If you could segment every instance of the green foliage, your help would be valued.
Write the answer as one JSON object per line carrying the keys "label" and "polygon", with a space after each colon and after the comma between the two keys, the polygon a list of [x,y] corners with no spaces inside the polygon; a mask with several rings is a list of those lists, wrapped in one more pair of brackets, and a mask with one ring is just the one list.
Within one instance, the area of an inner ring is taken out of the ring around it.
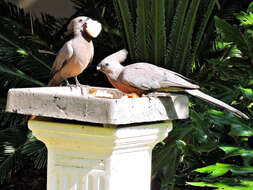
{"label": "green foliage", "polygon": [[239,29],[238,27],[230,25],[230,24],[225,21],[220,19],[217,17],[215,17],[215,19],[216,27],[222,32],[223,36],[223,40],[226,42],[231,42],[237,44],[238,49],[243,53],[248,54],[249,54],[248,48],[246,42],[246,40],[242,33]]}
{"label": "green foliage", "polygon": [[[212,162],[203,164],[203,166],[197,167],[191,175],[194,176],[191,180],[187,180],[189,185],[200,187],[214,187],[218,189],[226,189],[230,190],[239,189],[247,190],[252,188],[253,182],[252,174],[253,152],[252,145],[253,129],[253,125],[252,121],[248,122],[229,114],[216,110],[208,110],[206,113],[212,124],[212,131],[219,131],[218,150],[223,152]],[[246,111],[252,115],[252,102],[253,98],[252,83],[252,57],[251,53],[252,37],[248,31],[249,25],[245,24],[244,19],[240,16],[242,15],[246,16],[246,13],[243,12],[236,14],[242,24],[238,25],[232,25],[228,22],[217,17],[214,18],[217,29],[220,35],[216,39],[216,51],[223,51],[222,56],[217,59],[211,59],[207,61],[211,66],[213,73],[209,72],[209,80],[215,77],[217,81],[218,85],[212,82],[205,86],[206,88],[215,87],[223,92],[225,88],[228,93],[223,93],[223,97],[228,101]],[[250,11],[247,15],[250,16]],[[228,90],[233,88],[235,90]]]}
{"label": "green foliage", "polygon": [[[177,1],[159,0],[161,1],[150,0],[146,1],[142,0],[137,0],[136,3],[129,1],[114,0],[115,10],[118,14],[119,23],[122,23],[122,34],[130,53],[131,61],[146,61],[154,64],[171,68],[182,73],[186,73],[185,67],[190,68],[192,63],[194,63],[197,58],[196,54],[197,54],[199,48],[200,42],[203,37],[207,24],[215,5],[215,0],[209,0],[202,4],[200,0],[187,1],[183,0]],[[197,25],[196,22],[197,15],[201,21]],[[196,44],[191,41],[196,38],[199,40]],[[136,14],[136,21],[133,19]],[[196,30],[200,32],[197,33],[193,32]],[[130,10],[129,7],[135,7]],[[194,45],[194,51],[191,50]]]}
{"label": "green foliage", "polygon": [[219,177],[223,175],[229,171],[236,175],[239,174],[247,174],[245,175],[252,174],[253,172],[253,167],[247,166],[238,166],[229,164],[217,163],[214,165],[210,165],[206,167],[197,169],[195,171],[200,173],[204,173],[211,174],[208,176],[212,178],[217,177]]}
{"label": "green foliage", "polygon": [[136,41],[136,59],[139,60],[146,61],[150,60],[150,52],[151,46],[150,42],[151,37],[149,32],[151,29],[151,15],[149,11],[150,10],[151,2],[148,0],[145,1],[137,0],[137,8],[136,13],[137,11],[136,26],[136,37],[135,35]]}
{"label": "green foliage", "polygon": [[152,25],[151,30],[149,30],[151,33],[151,42],[152,46],[151,47],[153,51],[152,52],[152,59],[150,60],[153,60],[154,64],[159,65],[163,65],[165,60],[166,44],[166,38],[165,19],[165,2],[164,0],[156,1],[153,0],[151,10],[153,14],[152,15]]}
{"label": "green foliage", "polygon": [[230,190],[248,190],[252,189],[253,182],[253,178],[220,178],[220,181],[218,182],[214,180],[209,180],[206,182],[192,182],[188,184],[200,187],[211,187],[215,188],[219,190],[229,189]]}
{"label": "green foliage", "polygon": [[134,32],[134,28],[132,20],[132,15],[131,15],[127,1],[123,0],[114,0],[115,2],[114,4],[117,10],[117,5],[120,11],[120,18],[121,18],[120,22],[122,25],[122,30],[123,28],[125,38],[128,45],[129,53],[131,58],[133,59],[135,56],[135,51]]}
{"label": "green foliage", "polygon": [[[194,100],[190,102],[191,110],[190,117],[191,121],[179,122],[174,122],[174,128],[166,140],[155,149],[153,156],[153,176],[159,175],[161,180],[161,190],[174,189],[175,184],[185,190],[185,183],[190,184],[189,189],[204,187],[213,187],[219,189],[249,189],[252,185],[252,139],[253,125],[252,121],[245,121],[231,114],[217,110],[209,109],[214,107],[206,104],[199,100]],[[207,93],[230,104],[247,113],[252,117],[252,79],[253,73],[250,52],[250,43],[246,29],[250,26],[236,25],[232,26],[228,22],[215,17],[215,23],[217,28],[218,34],[214,35],[213,42],[208,39],[212,36],[202,30],[204,29],[194,30],[198,33],[204,33],[204,39],[194,38],[193,44],[197,43],[201,51],[193,50],[198,58],[202,63],[197,64],[193,70],[197,81],[201,81],[202,90]],[[205,168],[209,169],[210,176],[205,173],[201,174],[202,169],[196,171],[196,168]],[[193,61],[188,63],[196,64],[193,57]],[[207,25],[207,23],[203,23],[199,25]],[[208,29],[215,31],[212,27]],[[238,44],[243,48],[239,49]],[[212,3],[208,6],[214,6]]]}

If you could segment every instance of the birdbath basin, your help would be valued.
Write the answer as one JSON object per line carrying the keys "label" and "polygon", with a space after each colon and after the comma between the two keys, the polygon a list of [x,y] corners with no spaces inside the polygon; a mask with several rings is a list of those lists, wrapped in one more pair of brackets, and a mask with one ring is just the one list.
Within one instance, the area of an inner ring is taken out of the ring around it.
{"label": "birdbath basin", "polygon": [[150,97],[130,98],[125,94],[115,89],[109,88],[91,87],[87,87],[83,94],[81,94],[80,88],[58,87],[46,87],[42,88],[30,88],[10,89],[8,93],[6,112],[13,112],[21,114],[32,115],[65,119],[105,124],[112,124],[116,125],[121,124],[139,123],[169,120],[182,119],[188,118],[188,99],[186,95],[172,94],[166,97],[166,94],[158,94],[160,97]]}
{"label": "birdbath basin", "polygon": [[185,95],[173,94],[169,96],[165,94],[157,94],[153,97],[146,97],[130,98],[125,94],[115,89],[108,88],[92,87],[89,86],[84,88],[82,94],[79,87],[70,89],[69,87],[53,87],[10,89],[8,93],[6,111],[22,114],[40,116],[42,116],[28,122],[28,126],[32,131],[33,135],[43,142],[44,142],[48,150],[47,183],[47,190],[141,190],[149,190],[151,179],[151,166],[152,150],[155,145],[163,140],[172,129],[172,120],[179,119],[184,119],[188,117],[188,99]]}

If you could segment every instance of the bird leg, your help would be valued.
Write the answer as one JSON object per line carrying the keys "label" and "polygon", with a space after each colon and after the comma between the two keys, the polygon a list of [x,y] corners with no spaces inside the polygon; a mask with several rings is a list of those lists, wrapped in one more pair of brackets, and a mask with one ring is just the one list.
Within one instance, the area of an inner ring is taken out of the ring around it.
{"label": "bird leg", "polygon": [[78,80],[77,76],[74,77],[75,79],[76,86],[79,86],[80,88],[81,85],[79,81]]}
{"label": "bird leg", "polygon": [[65,78],[66,86],[70,87],[71,92],[72,90],[73,85],[70,84],[67,79],[66,80]]}
{"label": "bird leg", "polygon": [[73,77],[75,78],[76,86],[80,87],[81,93],[83,95],[84,95],[84,91],[82,87],[83,86],[85,85],[81,85],[81,84],[78,80],[77,76]]}

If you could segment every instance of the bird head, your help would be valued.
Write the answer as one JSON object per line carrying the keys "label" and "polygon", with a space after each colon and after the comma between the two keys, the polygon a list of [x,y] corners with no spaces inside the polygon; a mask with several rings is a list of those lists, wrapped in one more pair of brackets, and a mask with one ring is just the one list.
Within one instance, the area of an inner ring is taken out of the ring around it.
{"label": "bird head", "polygon": [[124,61],[127,57],[128,51],[125,49],[123,49],[113,54],[108,56],[101,61],[97,66],[97,70],[98,70],[106,74],[110,74],[114,73],[118,71],[121,71],[123,67],[120,63]]}
{"label": "bird head", "polygon": [[108,77],[114,80],[118,80],[117,79],[124,67],[119,63],[123,62],[127,57],[128,51],[125,49],[123,49],[113,54],[108,56],[101,61],[97,66],[97,70],[98,70],[106,74],[107,76]]}
{"label": "bird head", "polygon": [[84,31],[88,34],[93,38],[96,38],[100,33],[102,29],[102,24],[97,21],[85,16],[80,16],[75,18],[68,24],[67,28],[69,32],[70,31],[76,33],[82,33]]}

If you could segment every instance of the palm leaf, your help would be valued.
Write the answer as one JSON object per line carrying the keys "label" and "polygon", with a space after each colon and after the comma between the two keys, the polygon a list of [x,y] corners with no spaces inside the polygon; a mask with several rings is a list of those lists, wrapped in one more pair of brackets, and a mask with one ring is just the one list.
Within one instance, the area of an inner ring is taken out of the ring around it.
{"label": "palm leaf", "polygon": [[184,24],[185,16],[189,2],[189,0],[180,0],[177,5],[175,16],[174,16],[169,39],[168,49],[168,53],[169,57],[168,61],[171,66],[175,68],[176,66],[176,60],[174,60],[176,52],[176,51],[178,48],[182,33],[183,25]]}
{"label": "palm leaf", "polygon": [[32,136],[31,131],[27,140],[24,144],[22,148],[21,153],[27,156],[28,157],[33,157],[35,158],[34,163],[35,163],[35,167],[39,169],[44,168],[46,167],[47,161],[47,149],[44,143],[38,140],[37,139],[36,137]]}
{"label": "palm leaf", "polygon": [[11,174],[16,172],[22,167],[22,163],[23,159],[22,155],[19,153],[20,149],[16,149],[13,153],[8,156],[0,165],[0,183],[3,183],[5,179],[11,176]]}
{"label": "palm leaf", "polygon": [[22,86],[30,85],[35,84],[41,86],[45,86],[45,84],[27,75],[20,70],[19,70],[15,68],[8,67],[6,66],[0,65],[0,73],[2,73],[0,77],[0,78],[3,82],[8,81],[8,83],[14,83],[16,84],[12,86],[17,86],[18,84]]}
{"label": "palm leaf", "polygon": [[0,131],[0,150],[1,154],[0,159],[0,181],[1,183],[14,172],[18,171],[22,166],[23,156],[21,153],[22,145],[25,141],[26,137],[26,132],[20,128],[8,128]]}
{"label": "palm leaf", "polygon": [[136,59],[139,61],[150,61],[151,40],[151,33],[150,35],[151,29],[151,21],[150,17],[151,3],[149,0],[137,0],[137,8],[136,35]]}
{"label": "palm leaf", "polygon": [[172,30],[172,26],[171,28],[172,24],[173,16],[175,15],[176,1],[177,0],[166,0],[165,3],[165,9],[166,9],[165,11],[166,27],[167,25],[166,30],[166,35],[170,36],[169,35],[171,30]]}
{"label": "palm leaf", "polygon": [[[26,38],[21,38],[22,35],[24,37],[29,35],[24,29],[23,27],[14,21],[10,19],[2,17],[0,17],[0,22],[2,25],[2,27],[0,29],[0,40],[2,40],[16,48],[18,49],[16,50],[21,50],[24,52],[25,52],[30,55],[33,59],[49,70],[50,70],[50,66],[43,60],[42,56],[37,53],[36,50],[38,49],[38,45],[37,47],[30,47],[32,43],[29,43],[29,38],[25,39]],[[34,43],[33,43],[33,46],[36,44]],[[9,32],[9,31],[13,31],[14,32]]]}
{"label": "palm leaf", "polygon": [[152,35],[151,37],[153,45],[153,55],[152,53],[153,59],[152,57],[154,64],[159,65],[164,65],[165,61],[166,47],[166,39],[165,20],[165,1],[163,0],[158,0],[160,1],[154,0],[152,2]]}
{"label": "palm leaf", "polygon": [[191,41],[195,23],[197,13],[200,2],[200,0],[193,0],[187,14],[186,20],[183,28],[182,39],[181,38],[179,49],[176,50],[177,53],[176,58],[178,66],[178,72],[181,73],[182,73],[184,67],[187,54],[189,54],[190,50]]}
{"label": "palm leaf", "polygon": [[[200,43],[202,39],[207,26],[207,24],[213,11],[216,1],[217,0],[211,0],[208,5],[207,10],[206,8],[206,12],[202,19],[201,24],[196,35],[196,38],[195,38],[192,52],[190,64],[191,64],[190,66],[192,66],[194,61],[196,57],[197,51],[199,49]],[[187,69],[187,73],[191,70]],[[187,67],[189,68],[189,66]]]}
{"label": "palm leaf", "polygon": [[122,23],[125,39],[126,39],[129,52],[131,59],[134,59],[135,57],[135,41],[134,28],[131,14],[129,9],[128,2],[125,0],[117,0],[114,4],[116,11],[117,9],[116,5],[117,6],[119,7],[120,13],[118,11],[118,14],[120,14],[120,22]]}

